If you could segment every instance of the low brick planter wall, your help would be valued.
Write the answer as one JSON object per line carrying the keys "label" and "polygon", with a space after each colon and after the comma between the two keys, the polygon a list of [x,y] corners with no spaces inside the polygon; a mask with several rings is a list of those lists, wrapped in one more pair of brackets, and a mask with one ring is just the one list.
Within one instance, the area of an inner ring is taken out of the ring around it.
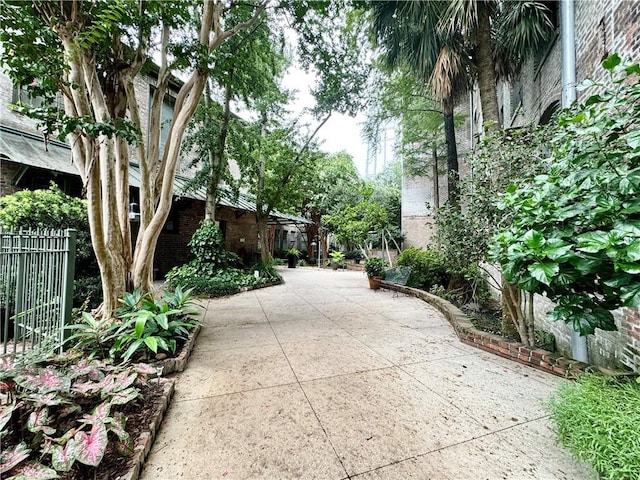
{"label": "low brick planter wall", "polygon": [[564,377],[572,377],[586,369],[589,365],[578,361],[554,354],[542,349],[534,349],[517,342],[512,342],[493,334],[479,330],[473,326],[467,315],[454,305],[443,298],[415,288],[397,285],[381,285],[382,288],[396,291],[419,298],[438,309],[451,324],[460,340],[464,343],[549,373]]}
{"label": "low brick planter wall", "polygon": [[[175,388],[175,379],[162,378],[158,380],[163,384],[163,395],[162,402],[156,416],[146,431],[142,432],[135,440],[134,452],[131,458],[131,467],[127,473],[113,480],[137,480],[142,470],[145,460],[151,449],[153,442],[162,422]],[[153,379],[149,381],[157,381]]]}

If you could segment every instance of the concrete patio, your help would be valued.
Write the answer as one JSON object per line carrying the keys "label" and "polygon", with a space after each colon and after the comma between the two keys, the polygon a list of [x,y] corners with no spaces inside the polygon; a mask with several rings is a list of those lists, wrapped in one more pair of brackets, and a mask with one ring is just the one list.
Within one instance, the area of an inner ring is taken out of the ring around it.
{"label": "concrete patio", "polygon": [[302,268],[281,270],[287,284],[200,303],[206,310],[201,333],[187,369],[179,376],[174,399],[148,459],[142,477],[146,480],[193,479],[437,479],[555,479],[578,480],[596,478],[587,466],[577,463],[556,442],[543,404],[564,380],[461,344],[446,320],[434,308],[416,298],[394,297],[390,291],[370,291],[363,273]]}

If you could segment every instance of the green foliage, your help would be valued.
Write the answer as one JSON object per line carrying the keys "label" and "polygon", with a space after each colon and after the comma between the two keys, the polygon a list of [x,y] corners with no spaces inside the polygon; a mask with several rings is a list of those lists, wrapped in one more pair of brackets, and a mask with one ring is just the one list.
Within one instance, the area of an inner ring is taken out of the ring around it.
{"label": "green foliage", "polygon": [[484,260],[488,248],[488,242],[486,231],[487,225],[483,223],[479,217],[475,216],[466,210],[461,210],[454,206],[447,204],[438,210],[436,216],[436,233],[435,237],[438,247],[446,260],[446,269],[449,273],[461,275],[471,265]]}
{"label": "green foliage", "polygon": [[607,378],[599,375],[582,375],[575,383],[563,384],[551,401],[552,419],[561,442],[577,457],[590,463],[603,479],[614,480],[637,480],[640,469],[640,394],[640,384],[626,379]]}
{"label": "green foliage", "polygon": [[338,251],[334,251],[330,253],[331,260],[330,258],[330,261],[331,267],[335,269],[340,268],[346,268],[345,255],[344,253]]}
{"label": "green foliage", "polygon": [[369,201],[372,192],[368,192],[370,194],[366,196],[367,200],[363,200],[354,205],[349,204],[344,206],[342,209],[324,217],[325,225],[328,229],[334,233],[339,241],[349,249],[364,243],[370,230],[380,231],[382,228],[387,226],[388,220],[388,215],[386,209],[378,203],[373,203]]}
{"label": "green foliage", "polygon": [[73,471],[73,477],[92,478],[109,448],[123,455],[130,455],[134,449],[133,439],[126,429],[126,419],[123,408],[131,403],[142,409],[141,395],[138,386],[146,381],[145,376],[153,372],[152,367],[141,365],[130,367],[114,367],[102,361],[61,357],[20,362],[13,358],[5,357],[0,360],[0,381],[10,401],[0,406],[0,436],[2,447],[0,454],[0,474],[7,474],[13,478],[22,478],[20,474],[29,470],[32,475],[24,478],[58,478],[58,473]]}
{"label": "green foliage", "polygon": [[226,250],[224,246],[224,240],[219,228],[214,222],[205,220],[194,233],[189,243],[192,253],[201,266],[214,271],[218,269],[232,265],[238,261],[238,257],[234,254]]}
{"label": "green foliage", "polygon": [[446,271],[445,266],[445,257],[439,250],[423,250],[422,248],[410,247],[403,251],[397,260],[397,265],[411,267],[411,274],[407,283],[409,286],[422,289],[428,291],[435,285],[447,285],[449,276]]}
{"label": "green foliage", "polygon": [[189,306],[190,290],[183,291],[178,285],[174,292],[164,292],[161,299],[155,299],[150,291],[143,295],[138,289],[132,293],[127,293],[122,300],[122,306],[115,312],[124,321],[117,333],[117,338],[110,351],[111,356],[117,359],[121,358],[126,362],[135,354],[140,351],[145,352],[144,357],[148,356],[149,351],[156,355],[159,349],[170,354],[176,354],[177,340],[186,340],[190,331],[199,323],[188,318],[198,313]]}
{"label": "green foliage", "polygon": [[63,193],[58,186],[52,183],[48,190],[23,190],[10,195],[0,197],[0,226],[6,229],[17,231],[22,228],[29,229],[73,229],[77,230],[74,293],[73,305],[78,307],[89,297],[89,307],[96,307],[102,300],[102,291],[98,275],[98,267],[93,251],[90,235],[86,201]]}
{"label": "green foliage", "polygon": [[499,227],[509,223],[509,212],[496,208],[495,197],[504,192],[510,184],[518,184],[527,181],[543,170],[544,160],[549,152],[548,144],[553,133],[551,127],[534,126],[497,132],[487,134],[466,160],[474,175],[462,180],[460,184],[461,195],[464,199],[464,208],[460,209],[450,205],[443,206],[436,213],[436,242],[447,260],[447,270],[453,274],[462,274],[471,265],[486,259],[491,243],[491,238]]}
{"label": "green foliage", "polygon": [[640,116],[640,82],[636,79],[640,69],[638,64],[623,66],[615,54],[602,64],[610,75],[611,83],[607,86],[591,82],[589,86],[598,88],[598,92],[573,109],[562,112],[558,119],[559,131],[553,142],[553,153],[547,164],[548,172],[520,186],[512,185],[497,206],[512,216],[511,225],[496,236],[492,255],[502,266],[506,278],[524,290],[544,293],[558,304],[549,317],[566,322],[583,335],[593,333],[596,328],[615,330],[611,309],[640,306],[640,218],[640,134],[637,128],[637,120]]}
{"label": "green foliage", "polygon": [[197,313],[189,306],[190,290],[184,291],[178,286],[174,292],[164,292],[162,298],[156,300],[151,292],[143,294],[138,290],[126,294],[121,301],[122,305],[115,313],[120,320],[115,322],[111,319],[98,320],[88,313],[83,313],[81,323],[67,326],[67,330],[76,332],[66,341],[77,349],[87,353],[94,357],[126,361],[132,358],[147,358],[149,353],[157,354],[159,350],[174,355],[179,341],[185,341],[190,332],[198,323],[187,318]]}
{"label": "green foliage", "polygon": [[287,256],[293,256],[297,258],[298,258],[301,256],[301,252],[297,249],[296,248],[292,248],[287,251]]}
{"label": "green foliage", "polygon": [[188,263],[179,267],[175,267],[167,274],[166,279],[169,285],[174,288],[189,288],[194,295],[220,296],[235,293],[242,287],[263,284],[273,277],[278,277],[273,269],[255,268],[261,272],[266,274],[257,279],[251,274],[230,266],[238,262],[238,257],[234,254],[225,250],[224,241],[218,227],[211,221],[205,220],[194,234],[189,244],[196,258]]}
{"label": "green foliage", "polygon": [[261,285],[279,278],[277,272],[273,269],[267,271],[256,268],[260,273],[260,277],[256,279],[253,274],[234,268],[225,268],[227,269],[218,270],[215,275],[209,277],[201,276],[195,270],[192,275],[181,279],[173,278],[170,281],[170,285],[174,282],[188,286],[192,290],[195,295],[205,295],[211,297],[218,297],[238,293],[242,287],[247,287]]}
{"label": "green foliage", "polygon": [[23,190],[10,195],[0,197],[0,226],[6,229],[17,231],[21,228],[30,229],[77,229],[77,252],[78,266],[82,272],[83,264],[93,257],[93,252],[89,232],[89,227],[86,201],[64,194],[58,186],[52,183],[48,190]]}
{"label": "green foliage", "polygon": [[386,268],[388,264],[383,258],[377,257],[370,257],[365,261],[364,268],[366,273],[368,277],[379,276],[384,277],[385,268]]}

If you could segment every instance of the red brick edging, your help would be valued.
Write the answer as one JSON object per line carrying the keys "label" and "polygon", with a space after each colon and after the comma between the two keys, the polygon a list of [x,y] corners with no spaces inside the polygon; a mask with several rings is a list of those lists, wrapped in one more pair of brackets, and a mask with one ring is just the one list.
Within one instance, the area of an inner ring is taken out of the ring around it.
{"label": "red brick edging", "polygon": [[555,354],[545,350],[529,348],[518,342],[513,342],[496,335],[476,329],[465,314],[458,308],[443,298],[418,289],[399,285],[381,285],[381,287],[417,297],[438,309],[451,324],[460,340],[464,343],[549,373],[564,377],[572,377],[586,369],[590,365]]}

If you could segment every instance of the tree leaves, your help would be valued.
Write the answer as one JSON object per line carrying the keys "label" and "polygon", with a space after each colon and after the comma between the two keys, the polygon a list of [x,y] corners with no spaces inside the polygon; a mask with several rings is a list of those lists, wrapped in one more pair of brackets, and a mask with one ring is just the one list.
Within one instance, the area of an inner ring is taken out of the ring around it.
{"label": "tree leaves", "polygon": [[528,266],[528,270],[534,278],[543,283],[547,285],[550,285],[553,277],[559,272],[559,264],[552,262],[538,262],[532,264]]}
{"label": "tree leaves", "polygon": [[524,288],[547,294],[557,305],[550,317],[564,321],[583,334],[591,333],[597,328],[616,329],[610,310],[623,306],[640,305],[640,208],[636,199],[640,196],[639,156],[636,151],[640,146],[640,138],[637,134],[637,119],[640,115],[640,84],[626,77],[640,71],[640,66],[621,68],[620,56],[614,55],[604,62],[603,67],[615,74],[612,87],[591,82],[590,86],[599,87],[598,93],[588,97],[585,103],[560,113],[552,146],[552,155],[546,163],[547,173],[510,189],[498,200],[504,212],[511,215],[511,223],[494,237],[493,255],[502,265],[506,276]]}

